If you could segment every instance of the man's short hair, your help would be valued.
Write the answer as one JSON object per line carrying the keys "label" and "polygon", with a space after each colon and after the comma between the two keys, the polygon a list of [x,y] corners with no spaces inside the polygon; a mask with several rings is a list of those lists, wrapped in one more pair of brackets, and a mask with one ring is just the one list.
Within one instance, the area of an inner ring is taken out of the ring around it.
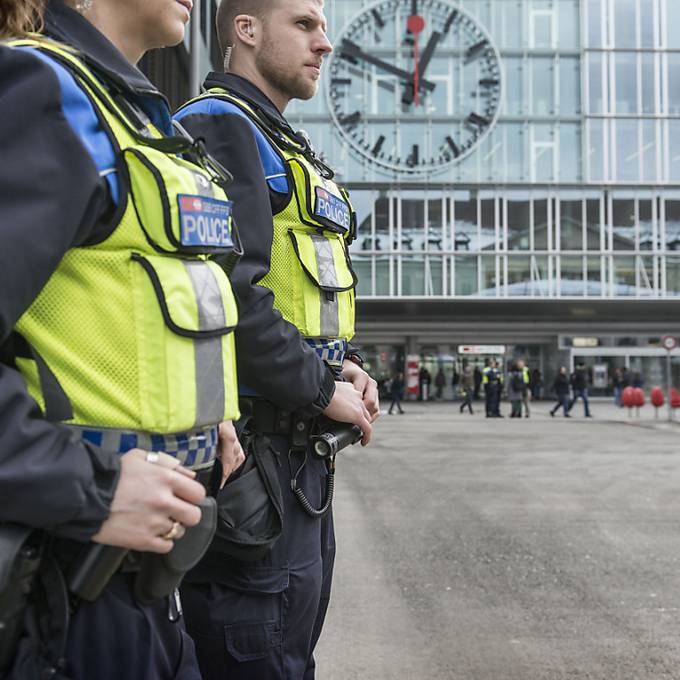
{"label": "man's short hair", "polygon": [[218,8],[216,16],[216,29],[219,43],[222,51],[234,44],[233,33],[233,22],[235,17],[242,14],[250,15],[262,18],[266,11],[274,6],[277,0],[222,0]]}

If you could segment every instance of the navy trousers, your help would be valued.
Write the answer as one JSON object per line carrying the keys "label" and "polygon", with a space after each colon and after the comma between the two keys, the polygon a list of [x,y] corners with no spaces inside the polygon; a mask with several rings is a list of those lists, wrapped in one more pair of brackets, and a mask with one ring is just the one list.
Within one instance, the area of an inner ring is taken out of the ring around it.
{"label": "navy trousers", "polygon": [[201,680],[193,643],[185,631],[182,619],[172,622],[168,616],[169,606],[166,598],[148,606],[138,605],[134,600],[132,588],[133,575],[116,574],[97,602],[81,603],[73,616],[69,630],[66,657],[69,664],[67,674],[71,680]]}
{"label": "navy trousers", "polygon": [[[256,562],[239,562],[210,552],[204,561],[205,569],[200,568],[186,579],[182,587],[182,598],[187,629],[194,639],[203,680],[315,680],[314,649],[320,635],[329,601],[335,550],[335,540],[331,513],[321,520],[311,518],[304,511],[290,489],[291,465],[295,471],[302,460],[301,454],[294,454],[289,464],[288,452],[290,444],[286,436],[273,436],[272,446],[279,454],[279,474],[284,503],[283,533],[268,556]],[[326,487],[326,465],[308,454],[308,461],[297,481],[314,507],[321,506]],[[208,572],[219,575],[207,581],[200,574]]]}

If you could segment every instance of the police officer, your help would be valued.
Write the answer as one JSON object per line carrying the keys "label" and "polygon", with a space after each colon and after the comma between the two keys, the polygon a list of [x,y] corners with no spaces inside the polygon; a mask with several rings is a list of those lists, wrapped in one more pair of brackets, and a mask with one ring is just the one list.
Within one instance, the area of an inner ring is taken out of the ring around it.
{"label": "police officer", "polygon": [[314,511],[322,508],[326,486],[327,463],[313,458],[306,449],[307,437],[322,415],[361,427],[364,445],[371,438],[371,423],[379,411],[376,383],[363,371],[348,342],[353,335],[355,278],[347,250],[354,235],[355,221],[347,193],[333,181],[333,172],[320,160],[305,135],[294,130],[282,115],[291,99],[309,99],[316,93],[324,57],[331,52],[321,0],[223,0],[217,13],[217,28],[229,72],[210,75],[205,84],[208,93],[181,109],[176,116],[192,135],[204,138],[208,149],[235,175],[230,191],[246,254],[232,277],[242,312],[236,339],[241,396],[253,415],[252,428],[270,437],[278,456],[280,480],[285,505],[283,535],[266,557],[255,563],[233,563],[214,553],[184,582],[183,597],[188,628],[195,637],[203,678],[312,680],[314,672],[313,650],[321,629],[328,602],[335,544],[331,514],[313,518],[294,494],[291,483],[302,489]]}
{"label": "police officer", "polygon": [[[147,49],[180,42],[190,8],[173,0],[88,0],[70,3],[50,1],[44,23],[52,40],[30,37],[0,50],[0,146],[3,150],[0,185],[0,292],[0,430],[3,434],[0,455],[0,520],[45,530],[49,537],[45,566],[56,561],[66,578],[85,564],[82,558],[110,553],[96,550],[96,543],[124,549],[109,552],[121,558],[127,550],[167,554],[188,528],[199,524],[205,491],[192,468],[206,475],[216,456],[221,454],[226,474],[243,459],[228,421],[237,416],[233,335],[227,331],[236,323],[235,303],[227,276],[205,254],[229,252],[229,203],[219,185],[219,170],[198,146],[174,135],[166,101],[133,65]],[[183,629],[179,604],[175,598],[133,597],[141,560],[127,557],[98,598],[91,602],[71,595],[71,623],[62,645],[62,630],[57,628],[31,647],[31,629],[17,651],[9,678],[68,677],[72,679],[200,680],[192,642]],[[220,240],[206,241],[189,232],[190,221],[202,218],[201,200],[225,223]],[[66,619],[68,611],[57,581],[50,581],[45,600]]]}
{"label": "police officer", "polygon": [[482,382],[485,398],[485,412],[487,418],[493,416],[493,380],[492,380],[494,373],[493,368],[489,359],[485,359],[485,364],[482,373]]}

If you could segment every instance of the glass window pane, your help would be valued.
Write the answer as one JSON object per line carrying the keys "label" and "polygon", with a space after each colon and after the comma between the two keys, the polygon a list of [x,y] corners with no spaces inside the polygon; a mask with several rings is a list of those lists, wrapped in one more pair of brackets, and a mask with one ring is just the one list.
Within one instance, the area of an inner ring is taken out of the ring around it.
{"label": "glass window pane", "polygon": [[654,248],[654,228],[652,200],[641,199],[638,204],[639,222],[639,227],[640,249],[645,250],[650,250]]}
{"label": "glass window pane", "polygon": [[497,250],[495,223],[495,199],[484,199],[480,201],[481,205],[481,248],[485,250]]}
{"label": "glass window pane", "polygon": [[559,47],[562,49],[577,49],[579,46],[579,29],[580,25],[579,4],[578,0],[572,0],[564,1],[558,2],[559,12]]}
{"label": "glass window pane", "polygon": [[674,53],[667,54],[668,62],[668,113],[672,115],[680,114],[680,54]]}
{"label": "glass window pane", "polygon": [[428,257],[426,260],[426,295],[433,296],[441,296],[443,293],[443,261],[442,257]]}
{"label": "glass window pane", "polygon": [[565,116],[571,116],[579,114],[581,110],[580,95],[580,84],[579,59],[565,57],[560,60],[560,113]]}
{"label": "glass window pane", "polygon": [[680,181],[680,120],[668,120],[669,130],[669,136],[670,148],[668,149],[669,157],[669,163],[670,181]]}
{"label": "glass window pane", "polygon": [[402,256],[402,295],[407,296],[421,296],[425,295],[425,278],[424,257],[421,255],[413,256]]}
{"label": "glass window pane", "polygon": [[480,258],[482,281],[482,290],[480,291],[483,296],[496,297],[501,293],[497,286],[496,269],[496,256],[480,256]]}
{"label": "glass window pane", "polygon": [[534,296],[548,296],[550,293],[550,280],[548,262],[549,258],[544,256],[536,256],[534,259],[534,266],[532,270],[532,291]]}
{"label": "glass window pane", "polygon": [[577,256],[572,257],[568,256],[561,256],[561,277],[560,292],[562,296],[583,296],[585,289],[583,274],[583,257]]}
{"label": "glass window pane", "polygon": [[531,275],[531,261],[530,257],[508,256],[508,278],[507,280],[509,296],[531,296],[532,292]]}
{"label": "glass window pane", "polygon": [[601,201],[598,199],[587,199],[586,204],[586,238],[588,250],[600,250],[601,246]]}
{"label": "glass window pane", "polygon": [[587,282],[586,287],[587,295],[592,296],[601,296],[603,290],[601,278],[602,274],[601,267],[601,257],[595,257],[591,256],[587,258]]}
{"label": "glass window pane", "polygon": [[359,280],[357,291],[358,296],[370,296],[373,294],[372,287],[372,258],[369,256],[364,256],[353,253],[352,256],[352,266]]}
{"label": "glass window pane", "polygon": [[666,286],[668,295],[680,295],[680,258],[668,257],[666,264]]}
{"label": "glass window pane", "polygon": [[548,201],[544,199],[538,199],[534,201],[534,248],[537,250],[548,250]]}
{"label": "glass window pane", "polygon": [[476,295],[478,291],[477,264],[477,257],[459,257],[455,257],[455,296],[469,296]]}
{"label": "glass window pane", "polygon": [[635,265],[635,257],[623,257],[619,256],[613,258],[614,296],[634,296],[637,292],[636,286]]}
{"label": "glass window pane", "polygon": [[587,9],[588,13],[587,30],[588,32],[587,39],[589,47],[597,48],[602,47],[603,43],[602,32],[602,11],[601,0],[587,0]]}
{"label": "glass window pane", "polygon": [[655,3],[654,0],[640,0],[640,47],[645,48],[650,48],[655,46],[654,41],[654,7]]}
{"label": "glass window pane", "polygon": [[638,122],[633,120],[624,120],[618,119],[616,125],[617,180],[621,182],[635,182],[639,181],[640,170],[639,166],[640,162],[640,155],[638,147]]}
{"label": "glass window pane", "polygon": [[508,250],[528,250],[530,246],[530,200],[507,200],[507,207],[508,231]]}
{"label": "glass window pane", "polygon": [[506,2],[500,3],[504,11],[504,19],[503,23],[504,27],[503,36],[503,44],[509,48],[519,48],[523,46],[522,35],[523,37],[522,4],[521,0],[507,0]]}
{"label": "glass window pane", "polygon": [[526,164],[525,138],[524,125],[520,123],[507,123],[502,125],[505,142],[505,163],[506,181],[523,181],[527,179],[526,172],[527,162]]}
{"label": "glass window pane", "polygon": [[636,55],[633,53],[617,53],[615,57],[616,87],[616,108],[615,110],[617,114],[633,114],[637,112],[638,105],[637,100],[638,95],[637,88],[637,74]]}
{"label": "glass window pane", "polygon": [[643,53],[640,55],[642,72],[641,75],[642,97],[642,112],[646,114],[656,113],[657,108],[656,105],[655,82],[655,54]]}
{"label": "glass window pane", "polygon": [[454,215],[455,237],[454,250],[459,251],[467,251],[480,249],[480,244],[478,235],[477,216],[477,200],[473,198],[469,200],[456,200],[454,207]]}
{"label": "glass window pane", "polygon": [[591,181],[605,181],[605,163],[604,140],[604,121],[600,120],[589,120],[588,125],[589,136],[588,159],[590,173],[589,177]]}
{"label": "glass window pane", "polygon": [[635,201],[632,199],[613,199],[612,205],[613,250],[633,250],[635,246]]}
{"label": "glass window pane", "polygon": [[636,34],[637,19],[636,12],[636,0],[617,0],[613,3],[614,9],[615,39],[614,43],[616,48],[633,48],[637,47]]}
{"label": "glass window pane", "polygon": [[507,58],[505,61],[505,69],[506,85],[505,90],[506,110],[509,115],[523,115],[525,112],[525,103],[526,101],[523,77],[523,63],[521,58]]}
{"label": "glass window pane", "polygon": [[583,216],[582,203],[580,200],[562,200],[560,203],[560,218],[561,250],[583,250],[583,227],[582,220]]}
{"label": "glass window pane", "polygon": [[379,296],[390,296],[390,265],[388,256],[379,256],[375,258],[375,275],[376,279],[375,290],[375,294]]}
{"label": "glass window pane", "polygon": [[665,200],[665,246],[667,250],[674,251],[680,250],[680,200]]}
{"label": "glass window pane", "polygon": [[588,53],[587,57],[588,61],[589,86],[588,90],[589,94],[589,112],[596,114],[605,112],[605,100],[603,80],[603,55],[600,53]]}
{"label": "glass window pane", "polygon": [[552,28],[553,24],[552,13],[544,13],[532,13],[531,19],[532,23],[532,48],[552,48]]}
{"label": "glass window pane", "polygon": [[653,120],[642,120],[643,138],[643,146],[642,150],[643,156],[643,163],[644,181],[654,182],[658,181],[657,164],[657,157],[656,130],[657,122]]}
{"label": "glass window pane", "polygon": [[680,3],[676,0],[665,0],[666,6],[666,21],[665,23],[667,47],[672,48],[680,48],[680,31],[678,31],[678,26],[680,26]]}
{"label": "glass window pane", "polygon": [[554,112],[554,64],[552,58],[536,58],[531,61],[533,94],[532,113],[536,115],[552,115]]}
{"label": "glass window pane", "polygon": [[565,123],[560,126],[560,181],[565,182],[578,182],[581,178],[580,165],[581,167],[581,128],[580,124],[573,124]]}

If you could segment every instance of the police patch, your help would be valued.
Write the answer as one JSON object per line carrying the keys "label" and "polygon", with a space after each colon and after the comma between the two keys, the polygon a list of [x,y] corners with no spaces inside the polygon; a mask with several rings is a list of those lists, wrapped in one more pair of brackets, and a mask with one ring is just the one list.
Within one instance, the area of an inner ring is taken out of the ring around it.
{"label": "police patch", "polygon": [[314,211],[314,215],[325,219],[340,227],[345,231],[348,231],[350,227],[350,209],[346,202],[340,198],[332,194],[322,187],[316,187],[316,201]]}
{"label": "police patch", "polygon": [[180,241],[183,246],[216,249],[230,249],[234,247],[231,232],[233,202],[194,195],[178,195],[178,199],[181,235]]}

